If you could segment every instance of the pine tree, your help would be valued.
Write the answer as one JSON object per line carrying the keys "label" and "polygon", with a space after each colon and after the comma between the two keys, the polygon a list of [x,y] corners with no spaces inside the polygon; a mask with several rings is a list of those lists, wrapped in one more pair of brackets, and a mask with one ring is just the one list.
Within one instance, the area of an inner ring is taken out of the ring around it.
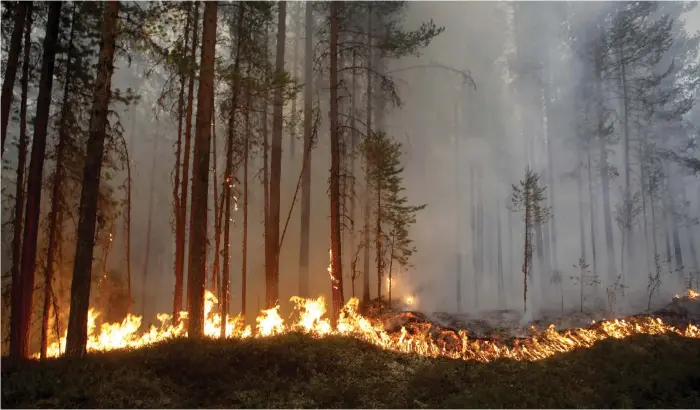
{"label": "pine tree", "polygon": [[546,187],[541,185],[539,179],[539,175],[528,167],[525,172],[525,178],[519,182],[519,185],[512,185],[511,205],[510,203],[507,208],[512,212],[523,212],[524,234],[524,239],[523,262],[521,270],[523,274],[524,294],[524,311],[527,312],[527,301],[528,279],[531,280],[532,258],[533,246],[532,229],[545,223],[551,217],[550,208],[542,205],[546,199],[545,193]]}

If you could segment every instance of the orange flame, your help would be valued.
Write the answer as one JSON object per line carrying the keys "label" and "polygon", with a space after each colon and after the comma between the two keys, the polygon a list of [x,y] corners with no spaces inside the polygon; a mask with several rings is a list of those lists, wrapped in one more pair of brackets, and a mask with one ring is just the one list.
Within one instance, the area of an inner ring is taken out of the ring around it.
{"label": "orange flame", "polygon": [[[437,340],[430,336],[429,324],[419,323],[403,327],[398,334],[387,332],[381,320],[365,318],[358,313],[359,299],[351,298],[340,314],[336,329],[332,328],[329,319],[324,317],[326,310],[325,300],[322,296],[316,299],[307,299],[295,296],[291,298],[298,313],[296,321],[288,326],[279,314],[279,306],[262,311],[256,319],[255,332],[248,326],[244,326],[241,315],[226,318],[226,338],[265,337],[295,331],[318,337],[330,335],[341,335],[355,337],[386,349],[434,357],[440,356],[452,358],[487,362],[501,358],[531,361],[543,359],[581,347],[589,347],[598,341],[610,338],[620,339],[636,334],[660,334],[673,333],[692,338],[700,338],[700,328],[692,323],[683,331],[666,324],[660,318],[638,317],[622,320],[603,321],[588,328],[557,331],[554,325],[543,331],[534,330],[534,336],[511,345],[494,340],[470,339],[465,331],[454,332],[450,331],[443,332]],[[187,334],[183,320],[176,326],[172,325],[171,314],[156,315],[161,326],[152,326],[147,331],[139,333],[142,317],[130,314],[120,323],[105,323],[97,330],[96,319],[100,314],[93,309],[89,309],[87,351],[106,351],[129,348],[136,348]],[[204,314],[205,318],[204,333],[207,337],[219,337],[222,324],[220,315],[212,309],[218,302],[213,293],[206,290]],[[56,357],[65,351],[65,335],[60,340],[51,342],[48,348],[48,357]],[[691,290],[689,298],[698,298],[699,294]],[[187,312],[180,312],[180,318],[187,318]]]}

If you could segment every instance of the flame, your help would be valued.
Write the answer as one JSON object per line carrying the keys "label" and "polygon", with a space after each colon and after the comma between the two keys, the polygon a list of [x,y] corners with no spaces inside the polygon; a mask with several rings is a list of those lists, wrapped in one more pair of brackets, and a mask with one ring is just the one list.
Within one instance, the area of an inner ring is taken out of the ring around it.
{"label": "flame", "polygon": [[[288,326],[279,313],[279,305],[263,311],[256,319],[255,331],[249,326],[245,326],[241,315],[226,318],[226,338],[266,337],[294,331],[308,334],[314,337],[333,335],[351,336],[371,343],[385,349],[434,357],[445,357],[486,362],[502,358],[530,361],[540,360],[581,347],[589,347],[598,341],[610,338],[620,339],[636,334],[662,334],[673,333],[692,338],[700,338],[700,328],[692,323],[684,331],[665,324],[661,319],[647,316],[593,323],[591,327],[561,331],[557,331],[553,324],[545,330],[533,329],[533,337],[507,344],[496,340],[470,339],[466,331],[441,331],[437,338],[431,335],[430,323],[413,323],[394,333],[386,331],[382,321],[364,317],[358,313],[359,300],[353,297],[341,311],[336,329],[332,328],[329,319],[325,318],[326,306],[323,296],[316,299],[307,299],[295,296],[291,298],[297,312],[297,319]],[[90,308],[88,315],[88,351],[106,351],[140,347],[175,337],[188,336],[183,320],[174,325],[170,314],[160,314],[156,317],[161,324],[139,333],[142,317],[130,314],[120,323],[106,323],[101,325],[98,332],[96,321],[100,313]],[[222,324],[221,316],[214,309],[218,302],[213,293],[206,290],[204,312],[204,334],[208,337],[219,337]],[[60,340],[51,342],[48,348],[48,357],[55,357],[65,352],[65,335]],[[699,293],[691,291],[689,297],[698,299]],[[187,319],[187,312],[180,312],[180,318]]]}
{"label": "flame", "polygon": [[[700,299],[700,293],[692,289],[688,289],[687,291],[687,295],[683,296],[683,298],[692,299],[690,300]],[[681,299],[682,297],[678,295],[675,295],[674,299]]]}
{"label": "flame", "polygon": [[413,305],[413,304],[415,300],[413,296],[408,296],[405,301],[407,305]]}

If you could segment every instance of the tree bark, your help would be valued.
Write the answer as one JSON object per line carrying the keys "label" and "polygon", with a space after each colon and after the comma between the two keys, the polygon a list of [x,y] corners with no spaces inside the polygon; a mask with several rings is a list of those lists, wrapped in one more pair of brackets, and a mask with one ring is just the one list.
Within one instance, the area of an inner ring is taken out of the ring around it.
{"label": "tree bark", "polygon": [[29,25],[31,20],[27,18],[27,14],[31,14],[32,2],[19,2],[15,8],[14,23],[13,30],[11,35],[5,74],[2,86],[2,93],[0,98],[1,138],[1,154],[4,155],[4,151],[11,106],[13,97],[13,91],[15,83],[20,52],[25,24]]}
{"label": "tree bark", "polygon": [[21,297],[20,272],[22,245],[22,221],[25,202],[25,174],[27,150],[28,143],[27,138],[27,103],[30,57],[31,30],[32,22],[30,9],[27,15],[27,19],[24,42],[24,51],[21,84],[20,121],[19,147],[16,184],[15,203],[13,227],[12,260],[11,319],[14,323],[15,317],[20,318],[13,312],[19,312],[21,309]]}
{"label": "tree bark", "polygon": [[[247,302],[247,259],[248,237],[248,217],[249,189],[248,185],[249,177],[249,149],[251,136],[250,113],[252,106],[252,96],[251,89],[247,87],[246,92],[245,131],[244,141],[243,176],[243,221],[242,244],[241,279],[241,314],[245,319]],[[248,67],[246,78],[250,76],[250,63]]]}
{"label": "tree bark", "polygon": [[307,164],[303,167],[302,174],[302,190],[300,248],[299,297],[309,297],[309,253],[310,231],[311,189],[311,155],[312,131],[312,116],[313,104],[312,100],[313,84],[313,49],[312,45],[313,33],[313,3],[307,1],[305,11],[305,47],[304,98],[304,136],[303,149],[307,156]]}
{"label": "tree bark", "polygon": [[340,2],[331,2],[330,7],[330,25],[331,29],[330,36],[330,128],[331,152],[330,199],[331,231],[331,271],[333,322],[335,324],[339,316],[343,303],[343,280],[342,273],[340,215],[340,156],[338,114],[338,47]]}
{"label": "tree bark", "polygon": [[49,215],[49,231],[47,257],[44,273],[44,284],[43,307],[42,323],[40,345],[40,358],[45,359],[47,354],[48,342],[48,325],[51,301],[53,274],[53,267],[57,246],[60,246],[56,239],[56,235],[58,228],[58,215],[63,211],[60,207],[60,194],[62,185],[65,150],[68,136],[67,119],[71,107],[70,96],[71,81],[73,77],[72,61],[74,33],[77,3],[73,3],[70,34],[67,47],[66,70],[63,91],[63,100],[59,122],[59,139],[56,154],[56,160],[51,201],[51,211]]}
{"label": "tree bark", "polygon": [[188,321],[188,336],[192,338],[201,338],[203,333],[204,295],[205,286],[207,227],[208,182],[211,132],[212,98],[213,89],[215,52],[217,21],[217,2],[205,2],[202,40],[200,74],[200,83],[198,91],[198,97],[193,167],[193,179],[191,209],[193,224],[190,234],[190,258],[191,262],[188,267],[188,297],[189,314]]}
{"label": "tree bark", "polygon": [[[194,101],[194,91],[196,50],[198,46],[199,24],[199,2],[194,2],[193,31],[193,40],[190,55],[191,68],[189,74],[187,110],[185,124],[185,148],[183,158],[183,171],[181,183],[180,214],[181,221],[183,228],[179,239],[182,272],[175,272],[181,276],[176,277],[174,301],[174,318],[179,321],[178,317],[179,312],[183,310],[183,303],[182,299],[184,288],[185,254],[185,245],[187,234],[186,229],[184,226],[187,222],[187,211],[188,189],[190,179],[189,172],[192,134],[192,120]],[[191,209],[189,228],[191,233],[192,225]],[[188,266],[191,261],[191,254],[188,260]],[[189,312],[189,305],[187,309]]]}
{"label": "tree bark", "polygon": [[[266,267],[266,308],[272,308],[278,303],[279,295],[279,241],[281,166],[283,119],[283,106],[284,102],[281,84],[277,84],[273,98],[273,123],[272,127],[270,161],[269,222],[267,236],[269,249]],[[279,79],[284,70],[284,57],[286,33],[286,1],[279,1],[278,6],[278,16],[277,39],[275,70]]]}
{"label": "tree bark", "polygon": [[[363,303],[366,304],[370,302],[370,278],[369,274],[370,266],[370,217],[371,207],[370,166],[369,158],[365,158],[365,169],[364,210],[364,215],[363,240],[364,244],[363,261]],[[373,27],[372,18],[372,3],[368,1],[367,24],[367,44],[368,50],[367,63],[366,120],[366,134],[365,138],[369,138],[372,134],[372,62],[373,58],[372,45],[372,31]]]}
{"label": "tree bark", "polygon": [[230,241],[231,199],[233,187],[233,157],[234,153],[233,146],[235,142],[235,119],[236,109],[240,87],[239,81],[240,75],[241,47],[243,40],[244,8],[245,3],[241,2],[239,5],[239,11],[237,25],[236,55],[234,63],[234,80],[232,86],[231,109],[229,123],[225,171],[225,183],[223,187],[224,203],[223,232],[224,236],[223,251],[223,262],[221,302],[221,312],[222,316],[221,337],[226,338],[225,332],[227,317],[229,309],[230,260]]}
{"label": "tree bark", "polygon": [[37,252],[38,223],[40,216],[40,210],[47,131],[48,127],[56,52],[62,2],[52,2],[49,6],[49,10],[43,47],[43,58],[37,106],[28,177],[26,201],[26,207],[18,290],[20,294],[18,299],[19,309],[13,311],[11,322],[10,355],[14,357],[29,357],[30,332]]}
{"label": "tree bark", "polygon": [[[292,78],[296,79],[298,76],[299,54],[299,48],[301,33],[301,25],[300,18],[302,4],[295,2],[294,11],[292,17],[294,28],[294,42],[292,70]],[[290,158],[293,162],[295,155],[295,149],[297,130],[297,98],[296,94],[292,100],[291,110],[290,133],[289,139],[290,139]]]}
{"label": "tree bark", "polygon": [[117,22],[120,3],[116,1],[110,1],[104,6],[103,29],[95,91],[90,122],[90,134],[87,144],[87,152],[83,175],[78,226],[78,234],[71,292],[71,302],[66,345],[66,355],[77,356],[86,354],[88,315],[95,228],[96,222],[101,170],[104,153],[104,147],[108,108],[111,95],[111,80],[114,68],[113,64],[117,29]]}
{"label": "tree bark", "polygon": [[[185,249],[184,245],[185,231],[185,222],[182,208],[182,203],[184,203],[186,194],[187,177],[184,171],[185,165],[188,161],[183,158],[181,163],[181,157],[183,154],[182,139],[183,135],[183,120],[185,108],[184,94],[185,90],[185,82],[188,73],[183,72],[180,76],[180,89],[178,99],[178,138],[176,147],[175,177],[173,191],[173,203],[175,222],[175,279],[176,283],[175,290],[175,300],[173,306],[173,323],[179,322],[179,311],[181,308],[182,287],[184,267],[184,257]],[[191,20],[191,3],[187,3],[187,17],[184,36],[185,41],[184,46],[185,51],[189,49],[189,43]],[[189,148],[184,148],[184,154],[187,160],[189,159]],[[183,168],[182,181],[181,180],[181,167]],[[182,192],[182,199],[179,193]],[[179,295],[180,300],[177,301]]]}

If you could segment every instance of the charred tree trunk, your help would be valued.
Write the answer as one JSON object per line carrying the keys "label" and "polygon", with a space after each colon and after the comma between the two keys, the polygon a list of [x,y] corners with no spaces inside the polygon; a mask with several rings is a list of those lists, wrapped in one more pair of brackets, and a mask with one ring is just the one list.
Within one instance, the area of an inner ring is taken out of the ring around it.
{"label": "charred tree trunk", "polygon": [[30,18],[26,16],[31,13],[32,2],[20,2],[15,6],[14,15],[14,24],[10,40],[10,46],[8,52],[8,58],[6,63],[6,69],[2,87],[2,93],[0,98],[1,140],[1,153],[4,154],[4,150],[10,113],[17,70],[22,40],[25,24],[30,25]]}
{"label": "charred tree trunk", "polygon": [[[184,171],[186,162],[185,159],[189,160],[188,144],[183,151],[182,145],[183,129],[183,120],[185,108],[185,103],[184,96],[187,73],[182,72],[180,76],[180,89],[178,99],[178,136],[176,148],[175,176],[173,190],[173,202],[175,225],[175,280],[176,284],[175,289],[175,300],[173,306],[173,323],[179,322],[179,312],[181,308],[182,287],[184,267],[184,257],[185,249],[184,245],[185,231],[185,221],[181,203],[182,204],[186,195],[186,184],[187,177]],[[191,19],[190,10],[191,6],[188,2],[187,9],[187,16],[184,35],[185,39],[184,47],[185,51],[189,49],[189,43]],[[181,180],[181,167],[183,168],[182,181]],[[184,151],[185,158],[180,161]],[[182,199],[179,193],[182,192]]]}
{"label": "charred tree trunk", "polygon": [[[193,38],[192,47],[190,51],[191,68],[189,74],[187,106],[185,125],[185,148],[183,156],[183,170],[181,184],[180,213],[180,217],[183,228],[178,243],[181,248],[181,261],[182,271],[175,273],[180,275],[176,277],[174,301],[173,311],[176,319],[179,312],[183,310],[183,303],[182,298],[184,290],[185,250],[185,245],[187,234],[185,226],[187,223],[187,211],[188,189],[190,177],[189,172],[192,134],[192,121],[194,101],[194,88],[195,72],[196,50],[198,46],[199,22],[199,2],[194,2],[193,30]],[[190,212],[190,233],[192,228],[191,219],[192,209]],[[190,254],[188,260],[188,266],[192,259]],[[189,305],[187,309],[189,312]]]}
{"label": "charred tree trunk", "polygon": [[[282,134],[283,128],[283,107],[284,101],[281,87],[279,83],[274,93],[273,102],[273,120],[271,141],[270,164],[269,210],[268,241],[269,250],[266,271],[266,305],[268,309],[277,305],[279,297],[279,250],[280,199],[281,173]],[[278,75],[284,72],[284,57],[286,33],[286,1],[279,1],[278,6],[278,18],[275,71]]]}
{"label": "charred tree trunk", "polygon": [[[214,231],[215,241],[214,258],[210,283],[214,294],[218,295],[219,301],[221,304],[221,295],[219,291],[220,252],[221,240],[221,226],[223,214],[223,196],[225,191],[222,191],[220,210],[217,210],[217,200],[219,200],[218,187],[217,172],[218,152],[216,146],[216,136],[215,119],[216,117],[214,101],[212,101],[212,113],[211,122],[212,144],[213,167],[212,171],[213,185]],[[226,190],[226,184],[221,189]]]}
{"label": "charred tree trunk", "polygon": [[83,175],[83,182],[81,194],[77,242],[71,292],[71,302],[66,345],[66,355],[77,356],[86,354],[88,314],[95,229],[101,171],[104,152],[105,133],[107,122],[108,107],[111,95],[111,83],[117,28],[117,23],[120,1],[110,1],[104,6],[103,29],[95,91],[90,122],[90,134],[87,144],[87,152]]}
{"label": "charred tree trunk", "polygon": [[18,305],[14,306],[12,310],[10,345],[10,355],[17,358],[29,356],[30,331],[32,311],[32,303],[36,268],[38,224],[40,216],[40,210],[47,130],[48,127],[56,52],[62,2],[52,2],[49,6],[49,10],[43,47],[43,58],[32,145],[27,187],[25,220],[22,244],[21,260],[17,300]]}
{"label": "charred tree trunk", "polygon": [[240,75],[241,47],[243,40],[243,31],[245,3],[241,2],[239,5],[237,26],[236,55],[234,63],[234,80],[232,86],[231,109],[229,123],[227,147],[225,173],[225,185],[223,186],[224,206],[223,227],[224,231],[223,258],[223,267],[221,299],[221,306],[222,324],[220,337],[225,339],[226,335],[225,331],[230,300],[229,292],[230,278],[230,237],[231,201],[234,177],[233,174],[233,159],[234,151],[233,146],[235,142],[235,121],[236,109],[240,87],[239,81]]}
{"label": "charred tree trunk", "polygon": [[[248,237],[249,189],[248,185],[249,179],[249,151],[251,135],[250,114],[249,110],[252,106],[252,96],[250,88],[246,88],[246,94],[245,131],[243,153],[243,195],[244,199],[243,206],[243,221],[242,244],[241,281],[241,293],[242,297],[241,304],[241,314],[245,319],[247,302],[247,259]],[[247,77],[249,76],[250,70],[250,65],[248,65],[248,70]]]}
{"label": "charred tree trunk", "polygon": [[213,110],[213,96],[214,64],[217,21],[217,2],[205,2],[204,15],[198,97],[193,167],[193,179],[191,209],[193,224],[190,234],[190,258],[191,262],[188,267],[188,304],[189,308],[188,327],[188,336],[192,338],[201,338],[203,333],[204,293],[206,266],[208,181],[211,134],[211,118]]}
{"label": "charred tree trunk", "polygon": [[303,166],[302,175],[301,231],[300,246],[299,297],[309,297],[309,253],[310,231],[311,191],[310,189],[311,177],[311,155],[312,133],[312,114],[313,104],[312,100],[313,84],[313,47],[312,43],[313,35],[313,3],[307,2],[305,7],[305,47],[304,98],[304,138],[303,147],[307,163]]}
{"label": "charred tree trunk", "polygon": [[[292,68],[292,78],[298,78],[299,52],[299,48],[301,33],[301,24],[300,19],[301,3],[297,3],[293,3],[295,12],[293,13],[294,35],[294,46]],[[290,150],[289,155],[292,162],[295,157],[295,149],[297,130],[297,96],[296,94],[292,100],[291,110],[290,133],[289,137],[290,141]]]}
{"label": "charred tree trunk", "polygon": [[136,110],[134,107],[132,118],[131,136],[129,146],[126,150],[127,173],[126,190],[127,198],[125,218],[125,231],[126,251],[127,285],[128,304],[127,305],[127,313],[131,313],[133,304],[131,286],[131,220],[132,198],[132,186],[131,169],[130,152],[133,152],[133,147],[135,124],[135,118]]}
{"label": "charred tree trunk", "polygon": [[27,20],[24,41],[24,51],[21,84],[20,121],[19,145],[16,186],[13,227],[12,260],[12,268],[11,273],[12,277],[11,300],[11,319],[14,324],[15,317],[20,318],[15,313],[21,309],[21,299],[20,270],[22,246],[22,238],[23,214],[25,203],[24,197],[25,191],[25,174],[27,150],[28,143],[27,138],[27,103],[31,42],[31,30],[32,22],[30,9],[27,15]]}
{"label": "charred tree trunk", "polygon": [[338,114],[338,46],[340,10],[341,5],[337,2],[331,2],[330,7],[330,108],[331,167],[330,184],[331,245],[331,271],[333,319],[335,325],[343,305],[343,285],[341,252],[340,207],[340,156]]}
{"label": "charred tree trunk", "polygon": [[[356,239],[355,222],[356,212],[355,189],[355,158],[358,142],[358,136],[356,120],[357,111],[356,102],[356,94],[358,90],[357,85],[357,73],[354,67],[356,67],[356,54],[353,50],[352,57],[352,74],[351,81],[350,128],[350,157],[349,172],[350,176],[349,187],[349,213],[350,223],[349,248],[352,256],[356,250]],[[352,292],[354,298],[355,296],[355,258],[351,262]]]}
{"label": "charred tree trunk", "polygon": [[40,358],[45,359],[47,354],[48,342],[48,324],[50,312],[53,276],[53,268],[56,251],[56,247],[60,246],[56,239],[58,227],[58,217],[61,212],[60,205],[60,194],[62,185],[65,150],[68,136],[67,119],[71,105],[70,96],[71,88],[71,80],[74,74],[72,65],[73,41],[76,13],[76,3],[73,4],[70,33],[67,46],[66,69],[63,91],[63,99],[59,122],[59,139],[56,151],[56,160],[51,199],[51,211],[49,215],[49,231],[47,257],[44,273],[44,284],[43,307],[40,347]]}
{"label": "charred tree trunk", "polygon": [[[365,158],[365,169],[364,212],[363,242],[364,246],[363,259],[363,303],[366,304],[370,302],[370,278],[369,274],[370,266],[370,217],[371,207],[370,166],[369,158]],[[372,32],[373,28],[372,17],[372,3],[368,1],[367,39],[368,53],[367,62],[366,121],[366,134],[365,138],[370,138],[372,134],[372,77],[373,73],[372,62]]]}
{"label": "charred tree trunk", "polygon": [[585,261],[586,259],[585,229],[584,216],[583,193],[583,163],[581,162],[578,166],[578,171],[576,176],[577,190],[578,213],[579,219],[580,245],[580,259]]}

